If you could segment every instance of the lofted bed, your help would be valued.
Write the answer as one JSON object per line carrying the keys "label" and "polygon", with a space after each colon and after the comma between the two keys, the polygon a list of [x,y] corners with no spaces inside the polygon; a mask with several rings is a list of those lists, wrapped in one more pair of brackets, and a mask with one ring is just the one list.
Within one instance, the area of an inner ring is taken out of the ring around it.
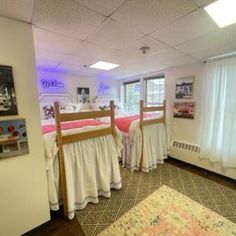
{"label": "lofted bed", "polygon": [[[167,156],[167,150],[168,146],[167,133],[165,124],[166,116],[166,101],[163,101],[163,105],[159,106],[146,106],[141,99],[140,104],[139,114],[130,114],[124,111],[121,104],[118,101],[115,105],[115,125],[118,127],[122,134],[123,145],[122,156],[121,160],[123,167],[128,167],[132,171],[141,169],[142,171],[147,172],[157,167],[157,164],[163,163]],[[111,97],[98,97],[93,105],[94,109],[100,109],[109,108],[108,104]],[[101,120],[105,121],[104,119]]]}
{"label": "lofted bed", "polygon": [[[119,130],[115,128],[114,119],[114,102],[110,101],[110,109],[105,111],[78,112],[68,113],[61,113],[61,107],[58,101],[54,103],[54,114],[55,120],[42,125],[44,149],[46,159],[50,206],[51,210],[58,210],[61,203],[63,204],[64,213],[69,219],[73,219],[75,210],[82,209],[90,202],[95,203],[99,203],[99,196],[107,197],[111,196],[110,188],[120,189],[122,185],[118,160],[122,146],[122,138]],[[101,122],[96,118],[107,117],[110,122]]]}

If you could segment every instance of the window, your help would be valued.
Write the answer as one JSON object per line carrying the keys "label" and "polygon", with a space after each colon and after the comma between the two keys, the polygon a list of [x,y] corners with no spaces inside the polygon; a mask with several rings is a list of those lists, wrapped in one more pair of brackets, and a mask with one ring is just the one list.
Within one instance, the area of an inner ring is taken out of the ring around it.
{"label": "window", "polygon": [[145,79],[145,102],[148,104],[162,104],[165,96],[165,80],[164,75],[160,76]]}
{"label": "window", "polygon": [[133,113],[138,112],[139,108],[140,94],[140,81],[139,80],[128,82],[126,82],[124,84],[124,94],[125,110],[130,113],[135,112]]}

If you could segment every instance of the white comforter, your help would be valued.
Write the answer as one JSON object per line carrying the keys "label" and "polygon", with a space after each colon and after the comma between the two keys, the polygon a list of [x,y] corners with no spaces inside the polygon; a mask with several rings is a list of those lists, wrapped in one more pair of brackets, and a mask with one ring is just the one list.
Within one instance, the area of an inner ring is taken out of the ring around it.
{"label": "white comforter", "polygon": [[[64,145],[64,155],[68,201],[68,216],[71,220],[74,216],[74,210],[79,209],[83,209],[89,202],[98,203],[98,196],[111,197],[110,188],[121,189],[121,179],[118,161],[122,147],[122,136],[119,130],[117,128],[115,142],[112,135],[101,136],[96,138],[81,141]],[[58,210],[60,202],[59,183],[59,176],[57,152],[58,150],[56,144],[56,133],[54,132],[43,136],[45,154],[46,158],[48,183],[50,207],[53,210]],[[95,126],[63,131],[63,135],[75,133],[104,128],[108,126],[105,125]]]}
{"label": "white comforter", "polygon": [[[143,160],[142,171],[147,172],[157,167],[157,164],[163,163],[167,157],[168,149],[168,143],[166,129],[164,123],[158,123],[160,124],[155,124],[144,126],[143,131],[144,140],[143,141]],[[142,152],[142,136],[139,124],[139,120],[136,120],[131,123],[129,130],[129,134],[123,133],[123,147],[124,145],[123,154],[123,165],[131,169],[131,171],[140,169],[140,163]],[[147,119],[153,119],[152,117]],[[157,118],[159,117],[154,117]]]}

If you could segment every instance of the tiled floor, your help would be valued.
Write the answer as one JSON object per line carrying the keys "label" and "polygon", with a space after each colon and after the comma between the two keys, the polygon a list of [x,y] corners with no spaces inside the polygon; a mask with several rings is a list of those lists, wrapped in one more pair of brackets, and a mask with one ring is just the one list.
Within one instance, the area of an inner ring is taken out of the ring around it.
{"label": "tiled floor", "polygon": [[103,198],[101,197],[98,204],[88,204],[85,209],[76,212],[77,219],[86,235],[97,235],[102,230],[108,226],[123,214],[137,204],[151,193],[164,184],[184,194],[194,200],[236,223],[236,191],[232,189],[216,183],[208,179],[192,173],[188,171],[167,163],[165,163],[149,173],[137,172],[131,172],[125,168],[121,168],[121,172],[123,185],[122,189],[112,191],[112,195],[110,199]]}

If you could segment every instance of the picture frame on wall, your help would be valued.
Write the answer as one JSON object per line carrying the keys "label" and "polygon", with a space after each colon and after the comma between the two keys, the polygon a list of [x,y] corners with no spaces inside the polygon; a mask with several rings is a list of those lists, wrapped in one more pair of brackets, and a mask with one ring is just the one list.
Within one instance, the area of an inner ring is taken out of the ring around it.
{"label": "picture frame on wall", "polygon": [[174,110],[173,114],[174,118],[181,118],[190,119],[194,119],[195,115],[195,111],[196,103],[194,102],[174,102]]}
{"label": "picture frame on wall", "polygon": [[81,103],[89,103],[90,101],[90,93],[89,88],[83,87],[78,87],[77,90],[78,102]]}
{"label": "picture frame on wall", "polygon": [[13,78],[12,66],[6,66],[0,65],[0,116],[17,115],[18,115],[18,112],[16,100],[16,96]]}
{"label": "picture frame on wall", "polygon": [[185,77],[176,79],[176,83],[175,96],[176,99],[192,99],[193,97],[193,92],[194,76],[188,76],[190,77]]}
{"label": "picture frame on wall", "polygon": [[29,150],[27,136],[26,128],[25,119],[13,119],[11,120],[6,120],[0,121],[0,160],[2,159],[23,155],[29,153]]}

